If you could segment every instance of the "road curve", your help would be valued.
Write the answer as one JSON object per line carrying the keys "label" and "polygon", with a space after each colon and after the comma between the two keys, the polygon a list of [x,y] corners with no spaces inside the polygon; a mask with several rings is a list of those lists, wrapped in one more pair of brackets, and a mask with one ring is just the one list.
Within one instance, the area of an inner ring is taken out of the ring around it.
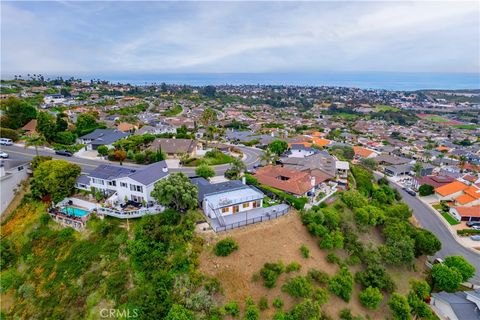
{"label": "road curve", "polygon": [[[103,160],[97,159],[89,159],[77,157],[66,157],[57,155],[51,150],[40,148],[39,147],[38,152],[39,155],[52,156],[53,158],[67,160],[70,162],[78,164],[82,168],[82,172],[86,173],[90,172],[98,166],[98,165],[107,163],[118,164]],[[17,146],[1,146],[0,150],[7,152],[10,156],[11,159],[28,160],[32,159],[36,155],[36,151],[34,149]],[[235,146],[243,152],[245,156],[243,161],[249,170],[252,166],[260,161],[261,150],[256,148]],[[178,168],[170,168],[171,172],[183,172],[188,175],[194,175],[195,171],[195,167],[182,167]],[[226,164],[214,166],[213,167],[218,175],[223,175],[226,170],[230,168],[230,164]],[[136,167],[141,167],[142,165],[129,163],[125,166]]]}
{"label": "road curve", "polygon": [[[439,219],[443,219],[427,205],[417,198],[410,195],[403,191],[402,187],[391,181],[390,180],[390,185],[399,191],[402,196],[402,201],[406,203],[412,210],[415,217],[423,228],[428,230],[435,234],[442,244],[442,249],[436,253],[435,257],[443,258],[443,257],[455,255],[460,255],[466,258],[477,270],[476,275],[469,281],[477,285],[480,285],[480,252],[476,253],[458,243],[445,224]],[[374,175],[378,178],[378,173]]]}

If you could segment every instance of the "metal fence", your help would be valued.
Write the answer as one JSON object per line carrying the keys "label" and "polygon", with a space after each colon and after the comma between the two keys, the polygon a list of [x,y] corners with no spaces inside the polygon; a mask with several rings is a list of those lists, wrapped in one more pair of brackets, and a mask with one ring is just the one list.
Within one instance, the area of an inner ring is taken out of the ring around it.
{"label": "metal fence", "polygon": [[226,226],[212,226],[212,229],[216,232],[222,232],[233,229],[253,224],[271,220],[275,219],[288,213],[290,208],[288,206],[287,208],[258,217],[240,221],[235,223],[224,225]]}

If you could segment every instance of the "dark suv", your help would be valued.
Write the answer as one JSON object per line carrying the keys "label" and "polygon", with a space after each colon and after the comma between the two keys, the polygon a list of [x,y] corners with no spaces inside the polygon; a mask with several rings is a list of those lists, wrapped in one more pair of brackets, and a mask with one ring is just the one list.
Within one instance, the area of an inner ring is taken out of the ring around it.
{"label": "dark suv", "polygon": [[468,227],[479,226],[480,226],[480,221],[468,221],[466,224]]}
{"label": "dark suv", "polygon": [[72,155],[72,153],[68,151],[64,150],[57,150],[56,149],[55,154],[63,156],[71,157]]}

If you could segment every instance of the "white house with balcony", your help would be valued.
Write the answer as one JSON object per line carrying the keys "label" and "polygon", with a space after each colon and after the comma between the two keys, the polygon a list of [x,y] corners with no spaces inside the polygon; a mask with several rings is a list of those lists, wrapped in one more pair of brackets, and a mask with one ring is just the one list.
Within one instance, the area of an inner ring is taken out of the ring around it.
{"label": "white house with balcony", "polygon": [[76,182],[76,188],[90,191],[101,192],[105,195],[112,204],[133,201],[140,203],[146,203],[150,204],[155,201],[151,196],[155,183],[160,180],[168,176],[168,168],[165,161],[161,161],[141,168],[131,168],[123,166],[117,166],[105,164],[99,166],[89,174],[78,178]]}

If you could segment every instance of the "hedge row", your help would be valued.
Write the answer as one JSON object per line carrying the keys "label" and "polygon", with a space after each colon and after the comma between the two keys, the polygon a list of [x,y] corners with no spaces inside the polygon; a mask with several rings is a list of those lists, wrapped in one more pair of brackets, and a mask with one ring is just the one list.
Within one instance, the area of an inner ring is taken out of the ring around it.
{"label": "hedge row", "polygon": [[302,210],[308,201],[307,197],[302,197],[298,198],[294,196],[272,187],[265,185],[261,184],[260,183],[259,188],[263,190],[267,193],[269,193],[273,194],[282,200],[286,202],[298,210]]}
{"label": "hedge row", "polygon": [[480,230],[472,229],[463,229],[461,230],[457,230],[457,234],[460,236],[464,236],[475,235],[480,234]]}

